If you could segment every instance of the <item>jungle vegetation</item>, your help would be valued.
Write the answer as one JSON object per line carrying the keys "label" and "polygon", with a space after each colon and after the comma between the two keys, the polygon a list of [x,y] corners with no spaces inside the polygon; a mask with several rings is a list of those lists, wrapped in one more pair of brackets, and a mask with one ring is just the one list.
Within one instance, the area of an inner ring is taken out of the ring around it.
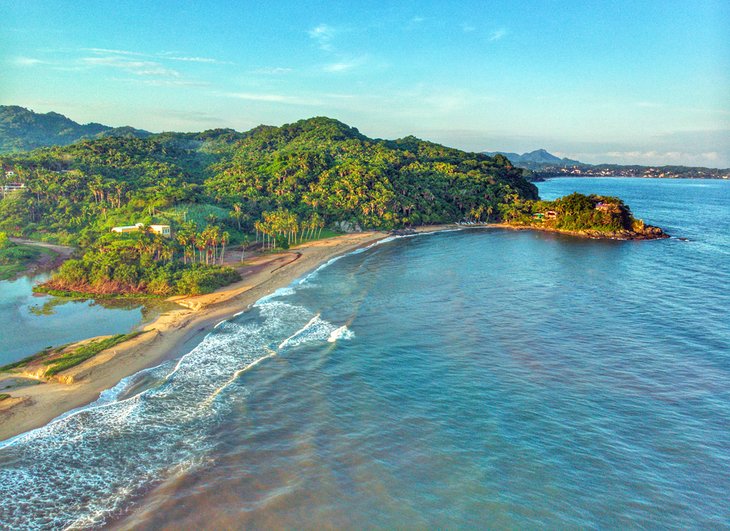
{"label": "jungle vegetation", "polygon": [[[97,293],[145,293],[160,294],[203,292],[235,276],[220,266],[227,245],[258,241],[268,248],[286,246],[319,236],[323,229],[346,226],[356,229],[384,229],[468,220],[481,222],[502,220],[510,205],[538,200],[537,191],[505,157],[465,152],[411,137],[395,140],[370,139],[357,130],[331,118],[318,117],[278,127],[260,126],[242,134],[227,128],[196,133],[163,133],[147,137],[111,136],[0,157],[3,183],[22,182],[26,187],[0,198],[0,230],[9,234],[73,245],[81,250],[78,258],[68,261],[46,288]],[[113,226],[137,224],[171,224],[174,237],[165,239],[147,232],[119,234],[109,232]]]}

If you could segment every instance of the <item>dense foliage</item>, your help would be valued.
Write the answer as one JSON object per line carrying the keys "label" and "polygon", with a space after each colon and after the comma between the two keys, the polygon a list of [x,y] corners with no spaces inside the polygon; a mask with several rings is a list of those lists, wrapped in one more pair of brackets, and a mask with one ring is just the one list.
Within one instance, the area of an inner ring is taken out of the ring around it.
{"label": "dense foliage", "polygon": [[574,193],[552,201],[517,201],[512,204],[502,206],[504,220],[515,225],[530,225],[547,227],[567,231],[591,231],[613,233],[624,231],[640,231],[644,229],[643,222],[634,218],[628,206],[623,203],[619,198],[594,195],[586,195]]}
{"label": "dense foliage", "polygon": [[60,114],[52,112],[44,114],[39,114],[19,106],[0,106],[0,153],[7,153],[32,150],[39,147],[55,145],[67,145],[85,138],[94,138],[109,135],[123,136],[121,135],[149,136],[150,133],[128,127],[114,128],[96,123],[81,125]]}
{"label": "dense foliage", "polygon": [[144,231],[121,235],[106,235],[84,253],[83,258],[66,261],[54,277],[43,285],[42,290],[50,292],[91,293],[97,295],[128,294],[148,294],[165,296],[175,294],[202,294],[211,292],[240,278],[233,269],[216,265],[223,262],[227,237],[219,234],[216,229],[208,228],[200,233],[181,231],[178,236],[189,235],[194,245],[188,256],[189,247],[179,246],[172,240]]}
{"label": "dense foliage", "polygon": [[[214,233],[238,244],[250,236],[262,237],[267,245],[285,246],[318,236],[324,227],[389,229],[403,226],[471,220],[478,221],[499,220],[504,204],[537,199],[537,190],[505,157],[468,153],[409,137],[393,141],[369,139],[355,129],[330,118],[315,118],[276,128],[261,126],[243,134],[226,129],[187,134],[165,133],[145,138],[117,136],[82,141],[69,146],[51,147],[0,158],[4,183],[24,183],[24,189],[8,193],[0,202],[0,231],[75,245],[84,250],[84,258],[70,262],[55,279],[60,289],[94,285],[97,292],[182,292],[189,284],[187,277],[202,274],[204,264],[218,263],[209,253],[221,244],[202,244]],[[136,224],[171,224],[174,236],[165,248],[165,260],[155,256],[148,261],[127,242],[129,237],[109,234],[112,226]]]}

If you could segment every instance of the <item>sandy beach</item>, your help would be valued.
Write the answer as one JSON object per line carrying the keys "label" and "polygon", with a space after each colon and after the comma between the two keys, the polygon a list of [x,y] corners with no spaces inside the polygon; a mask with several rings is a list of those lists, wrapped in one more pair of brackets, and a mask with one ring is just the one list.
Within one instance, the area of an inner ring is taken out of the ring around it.
{"label": "sandy beach", "polygon": [[[258,255],[247,260],[239,268],[243,280],[210,294],[200,296],[171,298],[182,307],[165,313],[152,322],[143,326],[144,333],[133,339],[102,352],[85,362],[58,375],[58,380],[8,390],[11,398],[0,402],[0,441],[44,425],[65,412],[85,405],[97,399],[101,391],[112,387],[125,377],[189,351],[219,322],[249,308],[255,301],[315,269],[321,264],[334,257],[375,242],[388,236],[385,232],[362,232],[302,244],[282,253]],[[417,232],[427,232],[450,227],[421,227]]]}

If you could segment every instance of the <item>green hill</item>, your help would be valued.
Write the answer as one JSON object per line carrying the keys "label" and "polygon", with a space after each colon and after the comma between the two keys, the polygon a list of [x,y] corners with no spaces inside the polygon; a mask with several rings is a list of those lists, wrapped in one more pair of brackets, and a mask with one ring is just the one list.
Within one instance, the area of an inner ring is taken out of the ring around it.
{"label": "green hill", "polygon": [[[381,229],[465,220],[498,220],[505,204],[537,198],[537,188],[504,158],[468,153],[411,137],[391,141],[371,139],[335,119],[318,117],[278,127],[260,126],[242,134],[225,128],[197,133],[164,133],[143,138],[132,136],[109,136],[0,157],[4,181],[25,184],[22,189],[9,192],[0,201],[0,231],[80,246],[83,257],[67,262],[45,289],[101,295],[193,293],[207,292],[237,276],[221,267],[227,244],[256,239],[266,246],[285,247],[294,242],[319,235],[325,226],[338,230]],[[167,239],[147,232],[111,233],[112,226],[138,224],[170,224],[174,238]]]}
{"label": "green hill", "polygon": [[58,145],[67,145],[82,139],[112,135],[117,136],[137,136],[142,137],[149,136],[150,133],[129,127],[115,128],[96,123],[81,125],[62,115],[54,112],[40,114],[18,106],[0,106],[0,153],[8,153],[31,150],[40,147]]}

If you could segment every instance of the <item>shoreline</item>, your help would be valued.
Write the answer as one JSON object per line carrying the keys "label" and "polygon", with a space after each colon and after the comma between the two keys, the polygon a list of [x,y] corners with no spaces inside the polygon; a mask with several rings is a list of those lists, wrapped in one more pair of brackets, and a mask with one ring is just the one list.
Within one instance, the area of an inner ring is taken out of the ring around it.
{"label": "shoreline", "polygon": [[667,239],[672,237],[662,230],[657,234],[629,232],[623,233],[602,233],[599,231],[573,231],[544,226],[528,225],[517,225],[506,223],[486,223],[481,225],[465,226],[462,228],[493,228],[520,231],[530,230],[534,231],[566,235],[584,239],[601,240],[626,241],[647,241]]}
{"label": "shoreline", "polygon": [[[299,245],[289,250],[269,255],[258,255],[249,259],[239,270],[243,276],[241,280],[209,294],[197,296],[178,296],[165,299],[181,307],[160,314],[155,319],[140,326],[142,332],[139,336],[101,352],[88,360],[57,375],[53,380],[6,390],[12,397],[0,403],[0,442],[45,425],[70,410],[85,406],[97,399],[101,392],[116,385],[121,379],[189,352],[218,324],[250,309],[255,302],[313,271],[333,258],[344,255],[359,248],[366,247],[394,235],[386,232],[370,231],[342,235]],[[492,229],[531,230],[569,235],[586,239],[622,239],[534,226],[518,226],[501,223],[491,223],[480,225],[466,225],[450,224],[418,227],[395,236],[407,236],[433,232],[472,229]],[[92,337],[77,343],[88,342]]]}
{"label": "shoreline", "polygon": [[[0,442],[47,424],[66,412],[89,404],[97,399],[101,392],[116,385],[121,379],[179,356],[193,349],[217,324],[249,309],[258,300],[304,276],[334,258],[373,244],[390,236],[387,232],[371,231],[343,235],[303,244],[277,254],[256,256],[246,262],[242,270],[242,280],[206,295],[173,297],[168,300],[183,307],[163,313],[151,322],[142,325],[143,333],[130,340],[115,346],[58,375],[54,381],[7,390],[12,398],[0,403]],[[414,233],[436,232],[460,227],[452,225],[418,227]]]}

